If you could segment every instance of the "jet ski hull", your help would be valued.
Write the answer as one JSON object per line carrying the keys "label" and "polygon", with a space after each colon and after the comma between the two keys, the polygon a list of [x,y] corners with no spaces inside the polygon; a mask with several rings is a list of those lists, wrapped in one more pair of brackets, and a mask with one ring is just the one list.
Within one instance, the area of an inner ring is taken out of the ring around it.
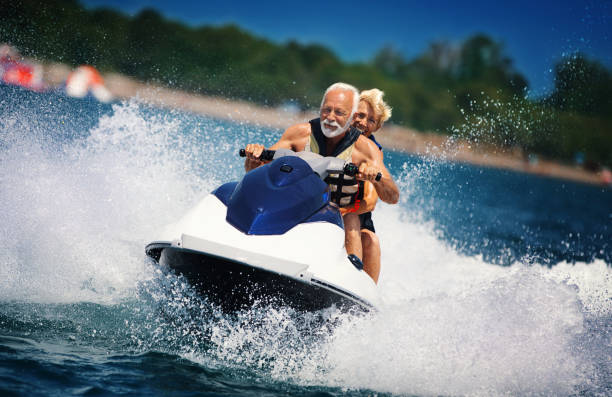
{"label": "jet ski hull", "polygon": [[287,306],[300,311],[315,311],[334,306],[342,310],[354,310],[366,312],[372,309],[372,304],[348,292],[315,278],[307,280],[293,278],[283,274],[250,265],[231,259],[198,251],[158,243],[147,246],[146,253],[161,265],[171,268],[175,273],[183,276],[197,291],[202,296],[226,312],[234,312],[252,307],[256,303],[268,304],[276,306]]}
{"label": "jet ski hull", "polygon": [[376,285],[358,264],[348,258],[344,245],[345,234],[340,210],[330,204],[328,187],[310,165],[324,159],[323,169],[338,172],[345,165],[343,161],[333,166],[338,158],[323,158],[313,153],[305,152],[299,155],[309,157],[308,162],[296,154],[283,156],[246,174],[242,181],[223,184],[203,199],[176,222],[167,226],[158,239],[146,246],[146,253],[155,260],[182,275],[203,295],[227,312],[247,308],[260,301],[264,304],[286,305],[302,311],[313,311],[333,306],[343,309],[355,308],[364,311],[370,310],[377,301]]}

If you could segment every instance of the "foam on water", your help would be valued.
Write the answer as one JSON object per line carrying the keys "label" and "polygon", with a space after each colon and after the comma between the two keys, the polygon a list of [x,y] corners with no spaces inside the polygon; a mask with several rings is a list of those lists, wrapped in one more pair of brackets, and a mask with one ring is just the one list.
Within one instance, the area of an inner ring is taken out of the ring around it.
{"label": "foam on water", "polygon": [[[324,326],[334,330],[328,334],[318,326],[313,332],[322,334],[314,340],[304,337],[304,324],[298,325],[288,312],[265,312],[265,320],[236,322],[209,324],[219,336],[212,341],[218,344],[208,352],[223,361],[244,363],[256,368],[263,366],[273,379],[308,385],[320,385],[405,394],[428,395],[478,395],[569,394],[585,389],[595,392],[598,385],[607,385],[606,373],[596,367],[612,353],[612,347],[606,338],[594,340],[583,336],[609,333],[611,272],[605,263],[566,265],[550,268],[517,263],[510,267],[485,264],[480,258],[460,256],[436,239],[428,226],[402,222],[398,209],[387,207],[378,212],[376,224],[385,226],[389,233],[382,233],[385,270],[379,283],[384,302],[379,312],[365,317],[351,317],[332,312],[326,314]],[[594,318],[603,320],[599,322],[588,322]],[[313,331],[306,326],[308,336]]]}
{"label": "foam on water", "polygon": [[[384,256],[385,272],[379,285],[386,303],[373,318],[345,326],[337,331],[326,355],[330,363],[329,378],[334,384],[399,393],[460,395],[467,394],[569,394],[576,387],[589,381],[595,372],[589,350],[579,352],[576,347],[578,337],[586,331],[584,324],[585,316],[598,315],[602,309],[610,315],[610,271],[603,263],[556,268],[529,267],[518,263],[508,268],[485,264],[479,258],[459,256],[432,237],[423,226],[399,225],[394,234],[381,234],[381,240],[397,244],[396,250],[385,244],[383,249],[391,254]],[[602,277],[591,277],[587,286],[578,280],[585,272]],[[393,225],[392,211],[383,210],[381,214],[389,216],[388,223],[376,223]],[[610,351],[610,347],[591,345],[588,349]],[[405,234],[403,238],[396,236],[401,229]],[[572,276],[573,283],[562,282]]]}
{"label": "foam on water", "polygon": [[[287,310],[254,309],[237,317],[226,317],[203,304],[175,276],[158,271],[144,257],[143,247],[166,224],[174,220],[220,182],[241,175],[241,161],[234,155],[236,149],[254,138],[271,139],[245,125],[236,132],[213,120],[196,129],[182,114],[154,111],[136,102],[118,104],[85,137],[47,146],[39,130],[19,135],[13,126],[28,125],[27,114],[13,116],[27,118],[1,124],[0,197],[5,209],[0,214],[0,301],[52,303],[63,302],[93,302],[111,306],[127,300],[150,299],[153,305],[163,304],[165,316],[158,316],[154,310],[141,322],[124,327],[125,337],[135,341],[136,349],[169,351],[205,365],[245,369],[275,381],[406,394],[442,395],[569,394],[586,389],[595,392],[610,385],[604,374],[611,368],[604,361],[612,352],[607,326],[612,315],[612,276],[609,265],[601,261],[547,267],[517,263],[507,267],[488,264],[481,257],[460,255],[438,237],[433,224],[424,222],[406,207],[381,204],[373,215],[383,250],[383,268],[379,285],[383,303],[379,312],[361,318],[331,310],[312,316],[298,316]],[[408,166],[397,176],[403,193],[413,187]],[[213,146],[223,148],[222,153],[212,152]]]}
{"label": "foam on water", "polygon": [[[14,140],[2,154],[2,201],[7,209],[2,214],[0,234],[4,243],[1,248],[3,265],[0,269],[1,295],[3,299],[22,299],[44,301],[77,301],[83,299],[106,299],[128,293],[143,274],[143,245],[162,225],[177,217],[194,199],[195,184],[204,191],[210,190],[214,182],[194,176],[194,170],[189,168],[191,151],[184,151],[178,127],[179,122],[171,117],[152,116],[148,119],[138,104],[115,105],[112,116],[104,116],[88,137],[57,146],[47,146],[39,134],[25,134],[18,140]],[[15,132],[8,130],[7,135],[15,136]]]}

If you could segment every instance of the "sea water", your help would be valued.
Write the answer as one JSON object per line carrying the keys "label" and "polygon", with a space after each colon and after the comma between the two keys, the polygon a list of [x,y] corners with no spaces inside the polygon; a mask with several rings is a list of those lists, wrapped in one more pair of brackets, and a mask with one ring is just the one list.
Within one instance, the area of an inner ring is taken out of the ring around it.
{"label": "sea water", "polygon": [[245,175],[238,149],[253,141],[271,145],[282,131],[152,107],[135,100],[104,105],[91,100],[70,99],[59,93],[35,93],[0,85],[0,371],[0,395],[456,395],[608,395],[612,394],[612,193],[611,189],[418,157],[385,149],[385,161],[401,190],[400,205],[379,204],[372,217],[382,246],[382,268],[379,286],[382,303],[378,311],[361,317],[330,309],[302,315],[285,308],[259,306],[228,317],[194,293],[184,279],[154,265],[144,254],[145,244],[218,185]]}

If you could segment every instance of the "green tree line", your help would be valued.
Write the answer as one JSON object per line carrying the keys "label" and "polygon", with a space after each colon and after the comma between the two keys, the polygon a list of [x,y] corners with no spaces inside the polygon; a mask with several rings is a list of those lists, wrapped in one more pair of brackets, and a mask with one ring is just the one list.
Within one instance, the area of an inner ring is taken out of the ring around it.
{"label": "green tree line", "polygon": [[519,147],[526,152],[571,161],[577,152],[582,152],[590,163],[612,166],[612,72],[600,63],[577,54],[561,59],[555,67],[555,87],[549,95],[538,99],[526,98],[528,82],[514,67],[502,44],[483,34],[473,36],[458,45],[441,42],[433,43],[418,57],[407,59],[391,47],[381,49],[370,62],[345,63],[323,45],[305,45],[292,41],[282,45],[256,37],[234,25],[218,27],[191,27],[165,18],[154,10],[147,9],[132,17],[111,9],[87,9],[75,0],[17,0],[0,7],[0,41],[15,45],[27,56],[74,65],[91,64],[103,71],[115,71],[143,80],[204,94],[252,101],[271,106],[292,103],[303,109],[318,107],[324,88],[334,81],[346,81],[362,89],[377,87],[385,91],[387,100],[393,107],[393,122],[420,130],[455,135],[508,148]]}

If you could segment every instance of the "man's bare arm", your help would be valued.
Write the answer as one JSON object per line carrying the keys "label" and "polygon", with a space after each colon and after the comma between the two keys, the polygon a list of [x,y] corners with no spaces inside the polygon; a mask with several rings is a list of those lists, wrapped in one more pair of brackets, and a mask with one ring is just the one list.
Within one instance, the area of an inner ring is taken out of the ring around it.
{"label": "man's bare arm", "polygon": [[384,164],[383,157],[383,151],[378,150],[377,156],[379,157],[377,163],[379,163],[382,175],[382,177],[379,182],[375,180],[372,182],[380,199],[385,202],[390,204],[394,204],[398,203],[399,199],[399,190],[388,170]]}
{"label": "man's bare arm", "polygon": [[[399,200],[399,190],[388,170],[384,164],[383,157],[383,153],[373,142],[369,141],[363,147],[365,159],[359,166],[359,170],[358,179],[366,180],[371,182],[376,190],[379,198],[383,201],[390,204],[396,204]],[[374,179],[379,171],[383,175],[379,182]]]}
{"label": "man's bare arm", "polygon": [[300,123],[290,127],[284,132],[279,141],[270,147],[270,150],[274,150],[282,148],[290,149],[294,151],[303,151],[308,138],[311,132],[311,128],[309,123]]}
{"label": "man's bare arm", "polygon": [[[284,133],[278,141],[268,149],[273,150],[283,148],[290,149],[296,151],[304,150],[305,144],[310,132],[310,123],[302,123],[289,127]],[[246,153],[245,168],[247,172],[265,163],[259,159],[259,158],[265,147],[259,144],[248,144],[245,149]]]}

